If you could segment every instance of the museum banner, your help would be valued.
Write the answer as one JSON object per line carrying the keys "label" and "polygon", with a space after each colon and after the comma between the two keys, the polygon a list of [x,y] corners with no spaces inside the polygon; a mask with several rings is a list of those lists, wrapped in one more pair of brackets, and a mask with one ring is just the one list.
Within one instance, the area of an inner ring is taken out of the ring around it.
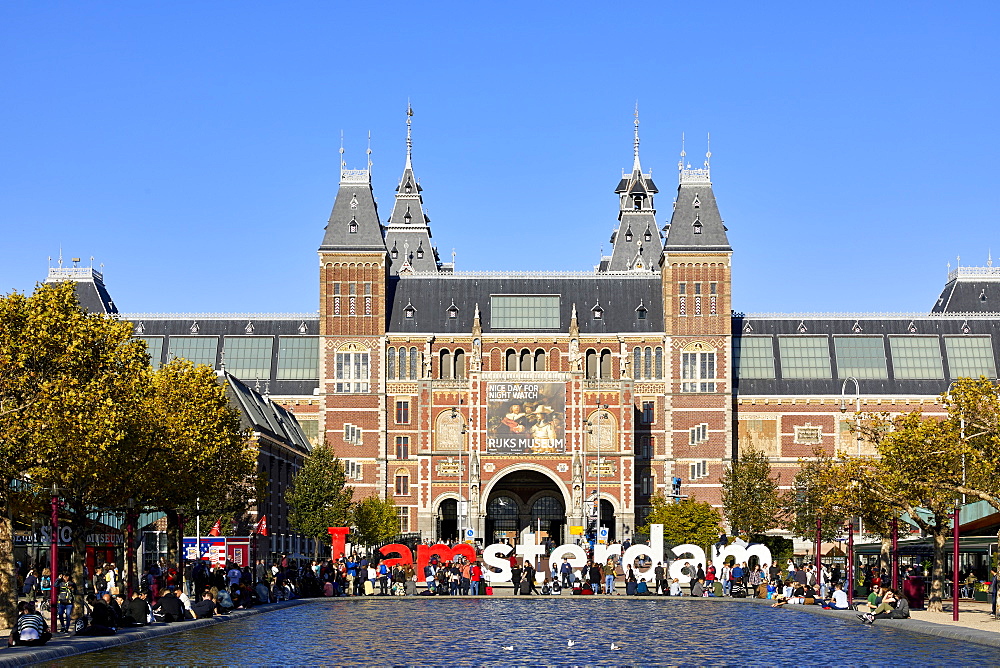
{"label": "museum banner", "polygon": [[501,382],[488,382],[487,387],[487,453],[492,454],[561,454],[565,452],[565,384],[557,382],[529,383]]}

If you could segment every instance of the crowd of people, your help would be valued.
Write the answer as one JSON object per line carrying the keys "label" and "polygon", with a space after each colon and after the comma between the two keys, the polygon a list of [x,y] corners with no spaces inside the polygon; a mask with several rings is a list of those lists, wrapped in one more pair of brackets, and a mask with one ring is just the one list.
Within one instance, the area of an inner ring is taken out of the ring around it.
{"label": "crowd of people", "polygon": [[[70,573],[60,573],[53,584],[49,570],[26,569],[22,577],[20,593],[25,599],[18,602],[18,619],[8,640],[9,646],[46,644],[52,635],[41,612],[49,611],[52,586],[56,589],[57,608],[49,613],[55,615],[58,633],[86,636],[114,635],[122,628],[143,626],[157,622],[170,623],[204,618],[275,601],[297,598],[304,587],[310,595],[321,595],[321,588],[310,568],[299,568],[285,556],[269,565],[259,559],[252,569],[228,562],[223,566],[212,567],[207,560],[187,562],[183,580],[175,567],[169,567],[161,561],[150,564],[139,577],[137,588],[129,595],[116,564],[105,564],[95,568],[92,575],[85,569],[84,583],[79,587]],[[82,610],[74,610],[82,595]]]}

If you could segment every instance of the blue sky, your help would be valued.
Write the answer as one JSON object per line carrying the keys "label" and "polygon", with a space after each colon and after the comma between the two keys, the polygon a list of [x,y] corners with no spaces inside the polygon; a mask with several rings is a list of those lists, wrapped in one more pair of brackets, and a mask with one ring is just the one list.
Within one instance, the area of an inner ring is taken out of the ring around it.
{"label": "blue sky", "polygon": [[816,3],[368,3],[299,2],[135,3],[5,2],[0,8],[0,146],[0,230],[5,241],[0,271],[0,291],[28,290],[45,275],[48,256],[96,258],[122,311],[316,311],[318,244],[335,195],[341,130],[349,168],[361,168],[370,130],[375,191],[385,219],[403,165],[406,101],[413,100],[414,162],[443,259],[456,249],[458,269],[590,269],[615,227],[620,169],[631,165],[633,105],[640,102],[643,167],[654,170],[660,224],[668,221],[682,131],[690,162],[701,163],[710,131],[714,188],[734,247],[734,308],[745,311],[928,311],[945,281],[946,262],[983,265],[990,248],[998,256],[998,3],[866,2]]}

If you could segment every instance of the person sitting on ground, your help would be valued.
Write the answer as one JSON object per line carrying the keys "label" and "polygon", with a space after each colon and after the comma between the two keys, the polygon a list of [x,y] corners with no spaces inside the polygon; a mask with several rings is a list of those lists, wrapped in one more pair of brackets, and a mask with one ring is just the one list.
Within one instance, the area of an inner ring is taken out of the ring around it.
{"label": "person sitting on ground", "polygon": [[594,595],[594,591],[590,582],[585,581],[581,588],[580,595]]}
{"label": "person sitting on ground", "polygon": [[886,591],[883,601],[874,612],[858,616],[862,621],[871,625],[877,619],[905,619],[910,617],[909,605],[907,599],[903,596],[899,595],[896,591],[890,589]]}
{"label": "person sitting on ground", "polygon": [[131,599],[125,607],[123,611],[123,626],[144,626],[148,623],[150,612],[150,607],[147,600],[147,593],[144,591],[140,592],[133,592]]}
{"label": "person sitting on ground", "polygon": [[882,602],[885,590],[878,588],[873,588],[867,598],[867,604],[868,612],[873,612]]}
{"label": "person sitting on ground", "polygon": [[51,639],[51,633],[47,630],[45,622],[41,615],[37,613],[34,601],[19,602],[17,607],[19,615],[8,639],[8,646],[38,646],[43,645]]}
{"label": "person sitting on ground", "polygon": [[703,578],[696,578],[693,583],[691,587],[691,597],[702,597],[705,595],[704,580]]}
{"label": "person sitting on ground", "polygon": [[641,578],[639,582],[636,585],[635,596],[650,596],[648,585],[645,578]]}
{"label": "person sitting on ground", "polygon": [[224,589],[219,589],[215,595],[215,599],[217,603],[217,612],[220,614],[229,614],[234,608],[234,604],[229,594],[229,592]]}
{"label": "person sitting on ground", "polygon": [[214,615],[216,604],[212,597],[211,592],[206,590],[202,595],[202,599],[192,605],[191,609],[196,619],[201,619],[211,617]]}
{"label": "person sitting on ground", "polygon": [[674,578],[671,582],[669,590],[669,596],[682,596],[682,591],[680,583],[678,578]]}
{"label": "person sitting on ground", "polygon": [[160,597],[153,609],[154,617],[159,621],[170,623],[183,620],[184,616],[183,606],[180,600],[175,594],[175,587],[172,585],[167,588],[166,593]]}
{"label": "person sitting on ground", "polygon": [[831,609],[842,610],[850,609],[850,604],[848,600],[847,594],[843,591],[843,587],[841,583],[837,583],[832,595],[832,599],[828,604]]}
{"label": "person sitting on ground", "polygon": [[111,609],[103,599],[98,599],[92,594],[87,594],[85,601],[91,610],[90,623],[83,628],[77,631],[75,635],[80,636],[107,636],[116,634],[117,630]]}
{"label": "person sitting on ground", "polygon": [[806,591],[804,586],[796,582],[795,584],[791,589],[790,595],[779,595],[775,597],[775,603],[770,607],[777,608],[787,604],[794,604],[799,605],[804,603]]}

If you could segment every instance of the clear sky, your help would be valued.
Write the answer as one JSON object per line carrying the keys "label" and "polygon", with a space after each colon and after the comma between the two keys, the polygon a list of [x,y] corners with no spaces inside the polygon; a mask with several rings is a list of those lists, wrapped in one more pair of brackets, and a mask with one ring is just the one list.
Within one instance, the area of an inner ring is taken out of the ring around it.
{"label": "clear sky", "polygon": [[620,169],[631,165],[633,105],[640,103],[642,162],[658,182],[658,222],[669,221],[682,131],[691,163],[701,163],[710,131],[714,187],[734,252],[734,308],[744,311],[927,311],[945,282],[946,262],[983,266],[989,250],[1000,256],[998,165],[998,45],[1000,2],[417,3],[413,2],[38,2],[0,4],[0,230],[3,236],[0,291],[28,290],[45,276],[49,256],[94,258],[122,311],[316,311],[318,247],[336,191],[341,130],[349,168],[362,168],[370,130],[375,190],[385,220],[403,164],[407,98],[414,107],[414,163],[443,260],[455,249],[458,269],[590,269],[615,228]]}

